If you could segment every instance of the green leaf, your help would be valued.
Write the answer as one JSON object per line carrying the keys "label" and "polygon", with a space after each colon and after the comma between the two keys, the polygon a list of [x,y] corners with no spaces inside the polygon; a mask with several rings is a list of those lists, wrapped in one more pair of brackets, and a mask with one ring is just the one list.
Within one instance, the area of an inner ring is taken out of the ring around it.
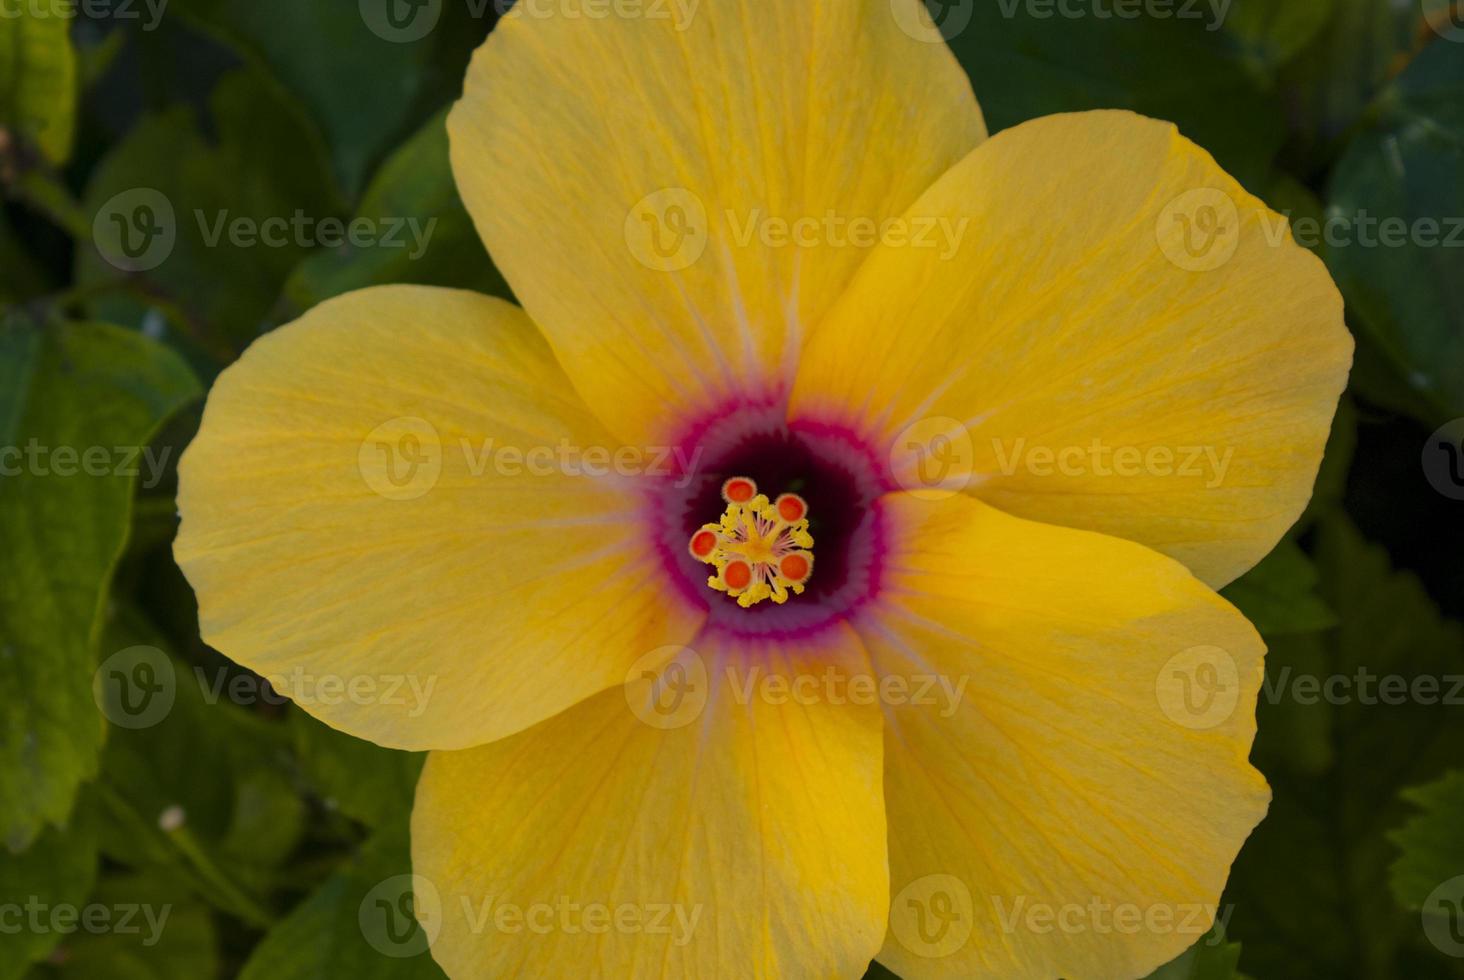
{"label": "green leaf", "polygon": [[0,476],[0,539],[5,542],[6,572],[0,579],[0,688],[13,694],[0,722],[0,831],[11,850],[27,847],[45,825],[64,821],[78,786],[94,774],[104,727],[92,694],[98,620],[113,570],[126,544],[135,482],[150,471],[143,449],[163,421],[200,392],[196,380],[176,356],[136,333],[105,325],[60,323],[40,329],[13,318],[0,325],[0,439],[7,475]]}
{"label": "green leaf", "polygon": [[1149,975],[1148,980],[1233,980],[1238,976],[1237,967],[1241,953],[1241,944],[1225,942],[1225,929],[1217,922],[1209,932],[1179,957]]}
{"label": "green leaf", "polygon": [[169,980],[217,977],[220,968],[215,927],[207,906],[171,882],[154,876],[126,874],[105,879],[86,901],[88,908],[106,910],[106,927],[96,930],[82,929],[67,937],[50,962],[36,973],[32,980],[92,980],[101,976],[111,980]]}
{"label": "green leaf", "polygon": [[443,974],[431,958],[422,929],[403,914],[412,881],[405,825],[379,832],[333,876],[264,937],[245,965],[239,980],[313,980],[325,976],[350,977],[354,980],[442,980]]}
{"label": "green leaf", "polygon": [[[1411,411],[1430,427],[1464,414],[1464,181],[1464,45],[1437,42],[1424,51],[1379,102],[1378,119],[1352,143],[1332,178],[1328,216],[1357,225],[1347,244],[1326,248],[1324,255],[1347,301],[1350,316],[1366,335],[1359,359],[1364,393],[1392,408]],[[1368,353],[1382,360],[1380,364],[1360,365]],[[1388,227],[1381,222],[1393,223],[1397,236],[1383,237]],[[1401,392],[1383,383],[1390,375]],[[1363,222],[1378,222],[1366,233]]]}
{"label": "green leaf", "polygon": [[[85,210],[95,217],[96,241],[78,250],[77,281],[82,286],[110,283],[135,274],[164,300],[178,304],[191,328],[190,349],[200,349],[224,364],[277,321],[271,315],[287,275],[315,246],[320,221],[339,218],[344,206],[332,182],[319,135],[289,95],[258,72],[237,71],[222,78],[212,97],[212,118],[216,139],[204,138],[186,107],[143,118],[95,169],[85,195]],[[96,312],[138,319],[141,311],[128,307],[129,315],[99,305]]]}
{"label": "green leaf", "polygon": [[1388,868],[1397,852],[1386,836],[1406,815],[1400,789],[1433,779],[1458,763],[1458,746],[1464,738],[1464,713],[1447,702],[1452,678],[1464,673],[1464,629],[1442,617],[1415,577],[1391,570],[1386,552],[1368,543],[1344,520],[1331,516],[1318,523],[1316,556],[1321,575],[1321,596],[1340,618],[1334,630],[1273,640],[1262,697],[1255,757],[1275,793],[1271,811],[1249,839],[1234,867],[1226,900],[1236,906],[1229,933],[1244,943],[1247,969],[1261,976],[1327,975],[1381,977],[1406,976],[1422,939],[1416,917],[1404,914],[1391,899]]}
{"label": "green leaf", "polygon": [[1120,107],[1175,122],[1184,134],[1212,152],[1226,169],[1247,185],[1260,185],[1285,135],[1280,103],[1254,79],[1242,56],[1224,36],[1213,5],[1189,4],[1196,17],[1182,18],[1061,17],[1048,7],[1049,17],[1036,16],[1037,5],[1004,0],[974,3],[971,23],[951,38],[951,46],[970,76],[992,132],[1032,118],[1058,112]]}
{"label": "green leaf", "polygon": [[13,229],[2,210],[0,210],[0,310],[11,304],[21,303],[43,293],[49,287],[48,276],[33,256],[30,248],[23,244],[19,234]]}
{"label": "green leaf", "polygon": [[216,689],[207,671],[184,663],[171,654],[163,637],[136,612],[122,605],[103,636],[106,651],[146,650],[161,694],[158,708],[111,732],[103,757],[101,781],[110,818],[103,827],[102,848],[109,857],[132,868],[164,873],[191,886],[223,910],[261,927],[273,920],[264,900],[276,884],[277,871],[296,850],[304,830],[305,810],[288,775],[289,733],[284,725],[255,718],[237,706],[210,702]]}
{"label": "green leaf", "polygon": [[[1377,0],[1330,0],[1328,15],[1321,30],[1282,73],[1281,78],[1293,123],[1294,154],[1298,171],[1308,175],[1323,168],[1334,158],[1338,143],[1408,57],[1422,19],[1419,4]],[[1312,0],[1286,0],[1286,8],[1311,5]]]}
{"label": "green leaf", "polygon": [[1283,66],[1299,54],[1322,30],[1330,18],[1337,0],[1233,0],[1229,15],[1224,20],[1225,31],[1239,45],[1252,69],[1261,78],[1272,80]]}
{"label": "green leaf", "polygon": [[114,31],[89,44],[84,42],[79,43],[76,49],[79,71],[79,83],[83,92],[100,81],[114,66],[124,47],[127,37],[124,31]]}
{"label": "green leaf", "polygon": [[69,37],[70,18],[53,14],[39,16],[31,11],[18,7],[0,18],[0,131],[11,130],[35,145],[52,164],[63,164],[70,156],[75,126],[77,90],[77,61]]}
{"label": "green leaf", "polygon": [[28,965],[46,957],[63,940],[70,909],[82,906],[93,887],[98,869],[97,848],[93,822],[84,814],[76,814],[67,828],[49,828],[25,851],[17,855],[0,852],[0,909],[16,909],[6,916],[5,928],[0,928],[0,980],[12,980],[23,975]]}
{"label": "green leaf", "polygon": [[1449,879],[1464,876],[1464,802],[1464,771],[1455,770],[1436,782],[1405,790],[1401,796],[1420,810],[1398,829],[1389,834],[1389,839],[1401,849],[1401,854],[1391,867],[1391,884],[1394,895],[1406,908],[1421,909],[1432,892]]}
{"label": "green leaf", "polygon": [[[429,3],[410,8],[413,25],[428,29],[425,34],[393,32],[385,18],[390,0],[358,0],[330,3],[302,3],[297,0],[175,0],[174,8],[269,71],[301,99],[328,139],[341,185],[353,199],[380,158],[416,128],[424,110],[435,110],[459,93],[470,54],[490,28],[495,4]],[[374,32],[367,15],[378,23]]]}
{"label": "green leaf", "polygon": [[1352,399],[1344,394],[1338,406],[1314,488],[1312,498],[1297,525],[1298,530],[1309,528],[1317,519],[1342,507],[1357,446],[1358,412]]}
{"label": "green leaf", "polygon": [[407,283],[465,288],[507,297],[511,294],[493,264],[459,198],[449,160],[445,113],[436,114],[417,134],[390,157],[375,176],[357,212],[357,218],[394,237],[401,245],[372,244],[361,248],[351,244],[310,256],[295,271],[285,288],[291,315],[298,314],[326,299],[356,289],[388,283]]}
{"label": "green leaf", "polygon": [[411,812],[417,780],[426,755],[387,749],[334,730],[300,711],[291,714],[295,746],[303,768],[330,809],[334,809],[373,828],[405,820]]}
{"label": "green leaf", "polygon": [[1328,772],[1336,760],[1333,733],[1333,707],[1310,687],[1329,675],[1329,654],[1326,637],[1319,633],[1304,633],[1267,637],[1266,678],[1258,711],[1258,722],[1265,735],[1256,744],[1256,762],[1264,772],[1284,768],[1291,772],[1319,775]]}
{"label": "green leaf", "polygon": [[1263,561],[1240,579],[1225,588],[1221,593],[1239,609],[1264,636],[1277,636],[1317,631],[1328,628],[1336,622],[1334,614],[1317,594],[1318,573],[1313,563],[1296,543],[1289,538],[1283,540]]}
{"label": "green leaf", "polygon": [[1308,187],[1285,173],[1278,172],[1273,174],[1260,195],[1268,206],[1287,217],[1297,243],[1315,252],[1320,240],[1324,206]]}

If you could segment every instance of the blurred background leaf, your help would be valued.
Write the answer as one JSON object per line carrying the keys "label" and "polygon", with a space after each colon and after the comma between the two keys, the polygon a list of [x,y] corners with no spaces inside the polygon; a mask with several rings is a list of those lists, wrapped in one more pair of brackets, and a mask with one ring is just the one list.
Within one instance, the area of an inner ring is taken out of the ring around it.
{"label": "blurred background leaf", "polygon": [[401,247],[358,247],[349,243],[337,249],[317,252],[298,265],[285,285],[286,315],[293,318],[321,301],[349,291],[387,283],[406,283],[466,288],[510,298],[510,291],[493,264],[459,198],[449,165],[445,110],[436,114],[385,162],[369,186],[355,216],[380,227],[398,221]]}
{"label": "blurred background leaf", "polygon": [[[1373,118],[1351,143],[1333,174],[1327,215],[1356,229],[1347,245],[1326,249],[1325,256],[1346,298],[1351,321],[1363,329],[1372,364],[1381,369],[1360,374],[1364,393],[1379,404],[1414,415],[1431,428],[1464,413],[1464,45],[1439,43],[1427,48],[1379,98]],[[1388,223],[1408,229],[1392,244],[1382,244]]]}
{"label": "blurred background leaf", "polygon": [[69,158],[73,139],[77,92],[77,59],[68,38],[69,22],[66,18],[18,16],[8,11],[0,20],[0,130],[8,131],[8,139],[33,145],[51,164],[62,164]]}
{"label": "blurred background leaf", "polygon": [[1227,942],[1224,928],[1217,923],[1211,930],[1180,957],[1151,974],[1148,980],[1231,980],[1239,976],[1237,969],[1242,950],[1240,944]]}
{"label": "blurred background leaf", "polygon": [[1228,170],[1253,189],[1263,180],[1286,136],[1282,101],[1248,69],[1245,55],[1221,29],[1224,23],[1214,4],[1190,4],[1205,17],[1179,18],[1062,17],[1054,7],[1011,0],[991,0],[974,5],[972,23],[951,39],[951,45],[970,76],[992,132],[1047,114],[1102,108],[1122,108],[1175,122],[1184,134],[1209,149]]}
{"label": "blurred background leaf", "polygon": [[[215,136],[205,136],[191,109],[181,105],[145,118],[98,164],[87,187],[82,207],[89,214],[121,219],[122,234],[130,236],[138,208],[146,205],[138,189],[159,191],[168,204],[154,218],[177,238],[159,266],[146,272],[146,286],[176,305],[175,327],[196,353],[226,364],[272,324],[269,316],[286,276],[310,250],[295,231],[297,214],[314,232],[322,219],[341,216],[344,206],[334,185],[321,139],[291,96],[265,76],[240,69],[223,76],[214,93],[209,120]],[[116,263],[122,256],[107,243],[105,255],[96,247],[77,250],[76,282],[83,288],[97,289],[128,276]],[[129,296],[119,304],[99,299],[90,304],[94,314],[125,322],[139,322],[147,305]],[[270,233],[277,245],[263,238],[266,221],[273,221]]]}
{"label": "blurred background leaf", "polygon": [[90,894],[97,876],[98,864],[94,814],[84,811],[74,814],[68,826],[48,828],[31,847],[20,855],[0,860],[0,907],[15,911],[7,915],[6,929],[0,931],[0,980],[13,980],[24,975],[29,965],[47,956],[62,940],[65,921],[53,924],[51,915],[54,908],[80,907]]}
{"label": "blurred background leaf", "polygon": [[372,829],[403,822],[410,813],[418,776],[426,754],[389,750],[334,730],[302,712],[293,712],[290,719],[295,749],[305,773],[326,806]]}
{"label": "blurred background leaf", "polygon": [[361,10],[372,2],[384,13],[388,1],[301,3],[296,0],[255,0],[246,4],[224,0],[175,0],[173,8],[256,63],[266,67],[305,104],[327,139],[341,187],[353,201],[378,162],[418,127],[418,120],[459,93],[467,59],[492,27],[494,4],[434,4],[442,17],[426,35],[410,42],[375,32]]}
{"label": "blurred background leaf", "polygon": [[313,980],[325,976],[347,976],[361,980],[443,980],[444,975],[428,953],[428,938],[412,916],[413,902],[424,900],[413,894],[406,825],[401,823],[384,829],[266,936],[240,974],[241,980]]}
{"label": "blurred background leaf", "polygon": [[1403,791],[1402,798],[1418,809],[1405,824],[1388,836],[1402,851],[1391,867],[1391,881],[1394,894],[1405,908],[1421,909],[1429,895],[1443,883],[1464,873],[1464,777],[1464,771],[1456,770],[1435,782]]}
{"label": "blurred background leaf", "polygon": [[108,818],[101,836],[101,848],[112,860],[140,871],[151,871],[188,885],[224,911],[260,929],[274,922],[266,899],[275,883],[272,872],[294,853],[303,833],[305,806],[287,775],[290,760],[287,730],[231,705],[224,699],[222,677],[179,660],[163,636],[134,609],[118,608],[103,637],[103,651],[122,650],[144,645],[155,649],[169,666],[158,673],[170,687],[171,706],[163,716],[142,727],[113,729],[104,753],[99,789]]}
{"label": "blurred background leaf", "polygon": [[1251,571],[1225,589],[1222,593],[1267,637],[1313,632],[1327,628],[1336,622],[1335,615],[1317,593],[1318,572],[1311,560],[1295,542],[1289,538],[1282,541],[1272,553]]}
{"label": "blurred background leaf", "polygon": [[[1311,177],[1334,160],[1340,145],[1388,80],[1403,67],[1416,47],[1435,37],[1425,33],[1421,7],[1415,3],[1403,3],[1387,0],[1295,0],[1281,4],[1271,0],[1254,0],[1247,6],[1300,8],[1288,16],[1292,21],[1307,20],[1307,8],[1327,7],[1323,22],[1278,74],[1288,111],[1291,139],[1288,151],[1292,169],[1303,177]],[[1237,0],[1237,9],[1244,9],[1247,0]]]}
{"label": "blurred background leaf", "polygon": [[43,968],[32,973],[33,980],[164,980],[217,976],[220,968],[216,930],[208,909],[200,900],[180,901],[179,889],[165,879],[145,875],[121,874],[106,878],[86,899],[86,908],[105,909],[110,917],[107,928],[101,931],[79,930],[65,939]]}
{"label": "blurred background leaf", "polygon": [[13,851],[27,847],[46,825],[65,821],[80,783],[93,776],[104,730],[91,694],[98,626],[113,569],[126,543],[134,482],[149,470],[142,451],[163,420],[201,393],[195,378],[175,355],[143,337],[109,325],[60,322],[40,326],[15,315],[0,323],[0,444],[14,449],[6,464],[17,473],[0,479],[0,540],[5,541],[6,574],[0,578],[0,687],[25,696],[11,698],[0,724],[0,821],[4,844]]}
{"label": "blurred background leaf", "polygon": [[1438,963],[1437,951],[1428,950],[1415,918],[1404,913],[1389,889],[1389,868],[1397,853],[1387,836],[1409,810],[1398,791],[1437,777],[1458,761],[1464,723],[1454,679],[1464,680],[1464,628],[1443,618],[1413,575],[1392,570],[1386,552],[1366,542],[1344,518],[1333,516],[1320,525],[1317,554],[1322,598],[1338,616],[1337,626],[1324,632],[1268,639],[1271,647],[1261,699],[1255,760],[1274,788],[1271,812],[1253,834],[1235,865],[1226,898],[1236,906],[1229,932],[1244,944],[1245,969],[1260,977],[1305,975],[1314,971],[1381,978],[1414,976],[1426,961]]}
{"label": "blurred background leaf", "polygon": [[1347,0],[1236,0],[1223,22],[1223,29],[1240,52],[1243,61],[1255,78],[1267,85],[1274,84],[1283,68],[1328,29],[1338,15],[1337,5]]}

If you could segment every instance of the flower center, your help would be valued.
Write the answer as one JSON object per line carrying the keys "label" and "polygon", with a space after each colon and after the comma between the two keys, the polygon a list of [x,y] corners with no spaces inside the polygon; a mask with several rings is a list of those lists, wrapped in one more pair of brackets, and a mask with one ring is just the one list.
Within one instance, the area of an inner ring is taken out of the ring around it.
{"label": "flower center", "polygon": [[[709,631],[746,639],[809,640],[845,619],[879,594],[885,550],[885,518],[877,499],[895,486],[882,461],[860,434],[839,425],[806,420],[788,421],[780,404],[740,402],[693,421],[674,448],[680,469],[648,486],[645,515],[652,540],[672,587],[688,600],[707,609]],[[801,511],[777,512],[780,501]],[[795,533],[808,535],[802,544]]]}
{"label": "flower center", "polygon": [[719,523],[705,524],[689,538],[691,556],[717,569],[706,584],[736,599],[744,609],[769,598],[779,606],[787,601],[790,593],[801,595],[813,568],[813,539],[809,531],[808,504],[796,494],[785,493],[772,501],[758,492],[755,480],[738,476],[724,482],[721,495],[727,506]]}

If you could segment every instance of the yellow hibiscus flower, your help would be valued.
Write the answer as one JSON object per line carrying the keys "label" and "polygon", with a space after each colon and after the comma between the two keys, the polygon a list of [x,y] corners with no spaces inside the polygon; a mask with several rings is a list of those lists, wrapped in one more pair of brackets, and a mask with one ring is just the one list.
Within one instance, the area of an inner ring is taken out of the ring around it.
{"label": "yellow hibiscus flower", "polygon": [[181,471],[178,559],[198,593],[203,637],[336,728],[387,746],[430,752],[412,815],[414,872],[435,891],[433,954],[451,976],[859,976],[873,957],[904,976],[1139,977],[1178,954],[1208,928],[1235,853],[1267,809],[1268,786],[1248,762],[1264,647],[1250,624],[1214,592],[1265,556],[1305,506],[1352,353],[1336,288],[1274,215],[1168,124],[1117,111],[1045,117],[989,138],[968,81],[947,47],[913,29],[919,0],[704,0],[689,19],[604,15],[569,0],[506,17],[476,56],[450,122],[454,174],[482,236],[523,306],[449,289],[389,286],[339,297],[258,341],[217,383]]}

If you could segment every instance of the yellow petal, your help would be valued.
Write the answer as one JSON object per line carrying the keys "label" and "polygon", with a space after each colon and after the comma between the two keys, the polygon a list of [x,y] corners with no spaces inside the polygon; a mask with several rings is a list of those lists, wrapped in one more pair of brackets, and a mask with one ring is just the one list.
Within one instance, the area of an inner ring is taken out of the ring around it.
{"label": "yellow petal", "polygon": [[[796,665],[770,647],[746,659],[711,644],[679,652],[664,672],[599,696],[512,738],[463,752],[431,754],[419,785],[412,825],[414,873],[431,885],[426,908],[437,934],[432,953],[451,977],[858,977],[883,941],[888,896],[878,708],[823,699],[763,697],[768,675],[789,679],[816,668],[817,657]],[[754,678],[737,665],[751,662],[763,672]]]}
{"label": "yellow petal", "polygon": [[1268,806],[1269,790],[1248,761],[1264,647],[1245,619],[1177,563],[1127,541],[1015,519],[963,494],[933,502],[902,493],[887,502],[896,541],[886,597],[858,626],[879,673],[908,679],[911,696],[893,701],[886,711],[886,788],[891,864],[891,932],[879,959],[903,977],[1140,977],[1180,953],[1210,928],[1233,858]]}
{"label": "yellow petal", "polygon": [[654,563],[640,546],[631,481],[588,476],[605,471],[591,450],[615,447],[570,389],[542,339],[522,312],[506,303],[469,293],[416,287],[383,287],[335,298],[257,342],[215,383],[199,433],[180,465],[181,524],[174,554],[198,594],[203,639],[231,658],[264,675],[308,712],[335,727],[381,744],[405,748],[464,748],[516,731],[623,680],[625,671],[644,651],[694,634],[699,619],[645,586]]}
{"label": "yellow petal", "polygon": [[462,99],[449,118],[452,163],[462,196],[498,266],[598,417],[628,442],[664,439],[667,426],[684,425],[686,412],[716,406],[729,393],[785,387],[803,340],[869,252],[869,227],[899,216],[936,178],[980,142],[986,132],[968,80],[949,50],[914,28],[919,0],[794,0],[645,4],[638,15],[617,14],[590,0],[516,4],[473,60]]}
{"label": "yellow petal", "polygon": [[963,234],[934,238],[940,248],[881,248],[810,342],[795,390],[794,413],[845,416],[887,448],[902,487],[966,490],[1015,515],[1127,537],[1175,557],[1218,588],[1264,557],[1301,512],[1309,496],[1353,350],[1339,295],[1319,260],[1293,243],[1283,218],[1269,211],[1170,125],[1120,111],[1043,118],[998,134],[947,174],[910,211],[946,220]]}

